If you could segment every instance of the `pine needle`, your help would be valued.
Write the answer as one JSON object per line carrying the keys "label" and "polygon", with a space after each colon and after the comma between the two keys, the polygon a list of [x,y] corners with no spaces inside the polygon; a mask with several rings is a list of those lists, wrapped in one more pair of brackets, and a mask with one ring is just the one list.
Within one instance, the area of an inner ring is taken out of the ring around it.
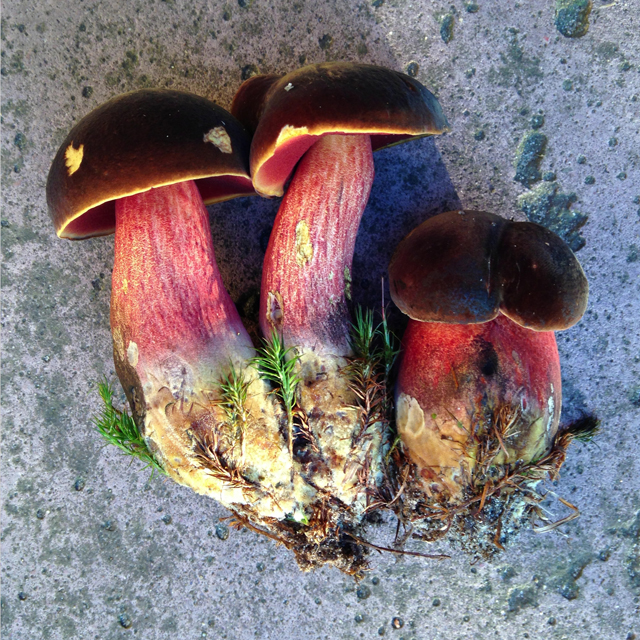
{"label": "pine needle", "polygon": [[283,340],[277,332],[273,331],[270,338],[263,340],[263,346],[257,349],[257,354],[250,363],[259,371],[260,376],[273,384],[275,393],[284,406],[287,418],[288,436],[288,443],[290,454],[293,455],[293,435],[294,417],[297,403],[296,392],[300,379],[295,373],[295,369],[300,357],[293,348],[285,348]]}
{"label": "pine needle", "polygon": [[166,472],[149,449],[138,427],[132,417],[125,411],[119,411],[113,407],[113,391],[110,384],[105,380],[98,383],[98,390],[103,402],[103,406],[100,412],[93,420],[96,427],[107,443],[116,446],[127,455],[137,458],[146,464],[144,468],[151,468],[152,473],[157,472],[166,476]]}

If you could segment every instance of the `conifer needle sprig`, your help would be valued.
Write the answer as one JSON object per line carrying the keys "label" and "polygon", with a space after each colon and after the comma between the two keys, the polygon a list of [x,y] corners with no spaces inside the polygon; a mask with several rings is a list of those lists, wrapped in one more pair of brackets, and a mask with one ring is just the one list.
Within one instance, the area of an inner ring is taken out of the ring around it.
{"label": "conifer needle sprig", "polygon": [[274,385],[276,394],[284,406],[287,418],[288,436],[289,453],[293,454],[293,428],[295,411],[297,403],[296,392],[300,379],[294,372],[299,359],[298,355],[293,348],[285,348],[283,340],[277,332],[273,331],[269,339],[263,339],[263,346],[257,349],[257,354],[252,360],[252,364],[258,371],[261,377]]}
{"label": "conifer needle sprig", "polygon": [[156,472],[166,475],[165,471],[149,449],[138,427],[132,417],[126,411],[120,411],[113,406],[113,391],[111,386],[106,380],[98,383],[98,389],[103,405],[98,415],[94,417],[94,424],[107,443],[116,446],[127,455],[137,458],[145,464],[145,468],[151,468],[152,474]]}

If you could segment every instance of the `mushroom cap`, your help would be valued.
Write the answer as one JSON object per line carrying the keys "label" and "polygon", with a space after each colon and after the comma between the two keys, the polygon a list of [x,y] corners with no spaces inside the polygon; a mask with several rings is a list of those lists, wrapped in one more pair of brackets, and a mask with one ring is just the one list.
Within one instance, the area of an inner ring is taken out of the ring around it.
{"label": "mushroom cap", "polygon": [[254,193],[248,171],[250,141],[242,125],[230,114],[207,99],[184,92],[164,90],[140,90],[117,96],[95,109],[74,126],[58,151],[49,172],[46,189],[48,205],[58,236],[73,239],[78,239],[111,234],[115,228],[115,199],[161,186],[194,179],[206,204]]}
{"label": "mushroom cap", "polygon": [[296,163],[319,136],[330,134],[370,134],[373,150],[398,143],[409,138],[438,134],[448,130],[448,123],[435,96],[416,80],[404,74],[377,66],[340,62],[310,65],[282,76],[256,76],[243,83],[235,97],[230,111],[250,130],[255,129],[251,150],[251,173],[256,191],[264,196],[282,196],[284,186]]}
{"label": "mushroom cap", "polygon": [[546,228],[531,222],[513,222],[482,211],[451,211],[433,217],[421,224],[400,242],[392,258],[389,268],[391,296],[397,306],[408,316],[418,321],[467,324],[487,322],[502,313],[521,326],[538,331],[554,331],[569,328],[581,318],[586,308],[588,297],[588,283],[582,268],[571,250],[561,238]]}

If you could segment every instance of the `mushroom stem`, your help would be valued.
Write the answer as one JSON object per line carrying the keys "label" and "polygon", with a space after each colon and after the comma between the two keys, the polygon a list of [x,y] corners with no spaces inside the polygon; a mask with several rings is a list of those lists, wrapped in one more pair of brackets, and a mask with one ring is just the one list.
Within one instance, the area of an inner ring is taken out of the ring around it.
{"label": "mushroom stem", "polygon": [[421,482],[430,495],[434,492],[458,504],[483,485],[487,468],[506,469],[511,465],[533,463],[551,450],[557,432],[561,405],[560,363],[554,332],[540,332],[522,327],[501,314],[493,320],[479,324],[452,324],[410,321],[403,339],[403,352],[396,389],[397,428],[411,460],[416,464]]}
{"label": "mushroom stem", "polygon": [[165,363],[183,361],[193,368],[201,368],[204,376],[227,370],[231,362],[237,365],[253,356],[252,343],[225,288],[215,260],[207,212],[195,184],[189,181],[153,189],[120,199],[116,203],[115,261],[113,273],[111,320],[115,351],[120,358],[124,357],[143,377]]}
{"label": "mushroom stem", "polygon": [[225,288],[215,261],[207,213],[195,184],[189,181],[156,188],[120,199],[116,203],[115,260],[112,282],[111,321],[116,371],[132,408],[133,415],[150,445],[163,461],[167,471],[184,481],[189,467],[183,456],[194,447],[189,434],[209,434],[221,418],[215,404],[219,396],[219,382],[233,368],[243,372],[254,353],[251,341]]}
{"label": "mushroom stem", "polygon": [[281,333],[286,346],[312,350],[318,354],[349,355],[349,314],[346,301],[350,297],[352,259],[358,227],[369,196],[374,174],[370,135],[326,135],[319,139],[307,152],[301,161],[278,212],[265,257],[262,282],[260,324],[263,333],[268,336],[274,329]]}

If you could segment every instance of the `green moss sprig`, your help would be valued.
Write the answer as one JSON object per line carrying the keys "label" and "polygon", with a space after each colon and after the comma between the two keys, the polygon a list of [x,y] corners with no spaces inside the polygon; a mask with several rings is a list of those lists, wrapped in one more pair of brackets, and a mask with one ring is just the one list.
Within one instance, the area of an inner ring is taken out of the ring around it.
{"label": "green moss sprig", "polygon": [[258,371],[260,376],[273,384],[275,393],[284,406],[287,418],[288,440],[289,453],[293,456],[293,438],[294,418],[297,406],[296,392],[300,379],[294,371],[299,360],[299,356],[293,348],[285,348],[283,340],[277,332],[273,331],[269,339],[263,339],[263,345],[257,349],[257,355],[253,358],[251,363]]}
{"label": "green moss sprig", "polygon": [[94,424],[107,443],[116,446],[127,455],[139,459],[145,464],[145,468],[151,468],[152,473],[157,472],[166,476],[166,472],[149,449],[139,429],[132,417],[125,411],[120,411],[113,406],[113,390],[110,384],[105,380],[98,383],[98,389],[103,405],[98,415],[94,417]]}

